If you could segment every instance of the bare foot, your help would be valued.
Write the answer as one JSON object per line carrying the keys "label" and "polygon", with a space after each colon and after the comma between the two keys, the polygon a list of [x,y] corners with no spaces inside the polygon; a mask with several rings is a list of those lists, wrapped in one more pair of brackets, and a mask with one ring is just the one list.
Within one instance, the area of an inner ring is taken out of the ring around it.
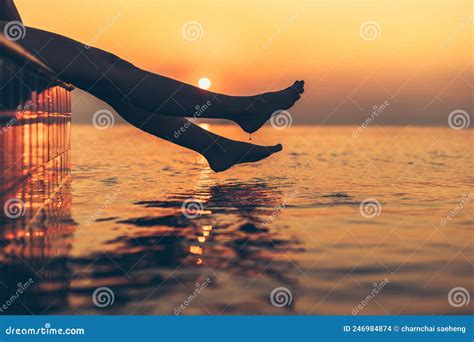
{"label": "bare foot", "polygon": [[219,140],[219,145],[213,145],[204,155],[213,171],[218,172],[224,171],[237,164],[255,162],[266,158],[273,154],[282,150],[282,145],[278,144],[273,146],[263,146],[225,139]]}
{"label": "bare foot", "polygon": [[248,133],[252,133],[258,130],[271,116],[275,111],[288,109],[293,106],[295,102],[299,99],[304,91],[304,81],[296,81],[293,85],[285,89],[275,92],[266,93],[252,97],[252,100],[249,106],[247,107],[245,112],[234,115],[231,119],[241,126],[244,131]]}

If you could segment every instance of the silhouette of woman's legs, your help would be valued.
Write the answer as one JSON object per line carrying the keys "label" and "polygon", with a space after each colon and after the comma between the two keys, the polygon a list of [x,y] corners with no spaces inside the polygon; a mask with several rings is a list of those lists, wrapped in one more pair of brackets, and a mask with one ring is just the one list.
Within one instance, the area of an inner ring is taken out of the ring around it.
{"label": "silhouette of woman's legs", "polygon": [[112,101],[111,106],[124,118],[133,125],[146,132],[169,141],[180,146],[190,149],[199,153],[206,158],[211,168],[216,172],[224,171],[236,164],[259,161],[282,149],[281,145],[269,146],[260,146],[228,139],[203,129],[184,118],[178,118],[153,114],[142,109],[125,102],[119,101]]}
{"label": "silhouette of woman's legs", "polygon": [[[270,146],[260,146],[234,141],[205,130],[185,119],[149,113],[142,109],[135,107],[126,101],[118,100],[112,100],[115,94],[109,89],[103,92],[108,92],[111,105],[129,122],[139,128],[153,135],[169,141],[183,147],[188,148],[197,152],[204,156],[208,161],[211,168],[217,172],[225,170],[236,164],[261,160],[280,150],[282,145]],[[4,0],[0,2],[0,21],[17,21],[22,22],[21,18],[12,0]]]}
{"label": "silhouette of woman's legs", "polygon": [[[196,106],[201,106],[209,101],[211,105],[201,116],[207,118],[220,118],[232,120],[239,124],[246,132],[252,133],[261,127],[268,119],[274,111],[289,108],[300,98],[300,94],[304,91],[304,81],[298,81],[284,90],[252,96],[231,96],[209,92],[167,77],[162,76],[143,70],[112,54],[96,48],[88,47],[78,42],[63,36],[45,31],[28,27],[24,38],[18,41],[19,44],[42,60],[57,73],[59,78],[72,84],[86,91],[107,102],[111,101],[111,93],[114,98],[120,98],[148,111],[168,116],[183,117],[193,116]],[[5,23],[0,23],[2,31]]]}
{"label": "silhouette of woman's legs", "polygon": [[[281,145],[269,146],[260,146],[231,140],[205,130],[194,124],[190,121],[182,118],[172,117],[148,112],[131,104],[126,97],[119,95],[117,90],[112,87],[103,87],[101,82],[98,91],[103,99],[107,99],[114,108],[129,122],[139,128],[155,136],[162,138],[178,145],[198,152],[207,159],[211,168],[216,172],[223,171],[238,163],[254,162],[265,158],[281,150]],[[0,1],[0,21],[21,21],[21,18],[12,0]],[[207,111],[209,107],[207,100],[205,106]],[[88,87],[94,89],[94,83]],[[57,77],[61,77],[60,72]]]}

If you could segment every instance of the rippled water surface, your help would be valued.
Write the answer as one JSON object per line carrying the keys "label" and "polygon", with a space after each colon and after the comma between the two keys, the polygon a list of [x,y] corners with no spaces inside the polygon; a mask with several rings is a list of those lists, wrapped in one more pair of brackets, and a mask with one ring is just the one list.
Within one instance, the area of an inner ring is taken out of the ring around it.
{"label": "rippled water surface", "polygon": [[[61,191],[61,203],[67,210],[52,213],[57,218],[49,219],[36,238],[16,241],[3,247],[2,262],[8,276],[2,282],[11,287],[31,276],[36,278],[32,288],[15,307],[15,312],[86,314],[175,314],[203,314],[352,314],[359,305],[358,314],[452,314],[473,313],[473,302],[457,308],[449,304],[448,293],[453,287],[463,287],[474,295],[473,269],[472,198],[472,130],[455,131],[447,128],[371,127],[353,138],[354,127],[293,127],[280,131],[267,128],[252,137],[254,143],[284,143],[283,152],[257,164],[240,166],[221,174],[214,174],[199,155],[121,125],[103,131],[77,124],[73,128],[72,175]],[[93,291],[100,287],[108,287],[114,294],[114,304],[101,308],[93,304]],[[270,293],[277,287],[287,288],[293,298],[289,305],[279,308],[270,303]],[[198,201],[203,207],[196,218],[185,217],[181,207],[186,200]],[[232,126],[212,126],[214,131],[240,139],[248,138]],[[369,204],[361,214],[360,203],[368,199]]]}

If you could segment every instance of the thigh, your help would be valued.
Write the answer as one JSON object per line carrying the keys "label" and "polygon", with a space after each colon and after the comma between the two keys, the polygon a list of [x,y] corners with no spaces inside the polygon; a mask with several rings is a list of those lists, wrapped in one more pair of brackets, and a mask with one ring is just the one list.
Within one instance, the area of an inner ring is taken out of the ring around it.
{"label": "thigh", "polygon": [[[104,51],[101,57],[100,50],[89,47],[79,42],[64,36],[46,31],[29,27],[25,27],[24,37],[15,41],[19,45],[46,64],[56,73],[58,78],[62,80],[73,84],[81,88],[86,88],[95,82],[100,76],[105,67],[104,60],[109,56]],[[0,31],[4,32],[5,26],[8,23],[0,21]]]}

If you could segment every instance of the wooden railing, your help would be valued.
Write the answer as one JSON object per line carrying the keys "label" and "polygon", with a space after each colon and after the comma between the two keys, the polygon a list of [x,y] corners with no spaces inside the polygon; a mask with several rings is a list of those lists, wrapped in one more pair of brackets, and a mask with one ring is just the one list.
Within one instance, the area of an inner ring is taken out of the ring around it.
{"label": "wooden railing", "polygon": [[73,87],[56,79],[53,72],[39,60],[16,44],[0,35],[0,224],[4,230],[7,226],[26,227],[37,214],[39,209],[56,193],[70,172],[70,149],[71,102],[70,93]]}

